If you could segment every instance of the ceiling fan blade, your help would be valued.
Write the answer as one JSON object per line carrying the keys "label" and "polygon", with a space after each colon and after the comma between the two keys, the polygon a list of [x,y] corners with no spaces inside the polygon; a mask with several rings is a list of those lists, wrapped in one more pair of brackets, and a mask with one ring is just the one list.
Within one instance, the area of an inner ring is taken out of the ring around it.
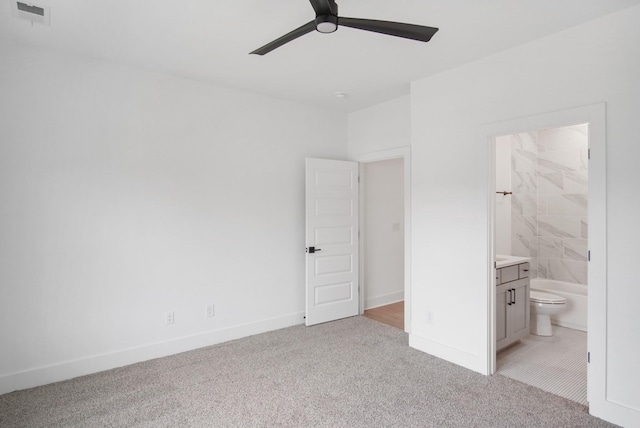
{"label": "ceiling fan blade", "polygon": [[402,23],[386,21],[364,19],[339,17],[338,25],[369,31],[420,41],[428,42],[439,29],[438,28]]}
{"label": "ceiling fan blade", "polygon": [[312,6],[316,13],[316,16],[325,15],[337,15],[338,12],[336,3],[332,0],[309,0]]}
{"label": "ceiling fan blade", "polygon": [[270,52],[275,49],[283,45],[316,29],[316,24],[315,19],[306,24],[275,40],[262,47],[257,49],[250,53],[251,54],[263,55]]}

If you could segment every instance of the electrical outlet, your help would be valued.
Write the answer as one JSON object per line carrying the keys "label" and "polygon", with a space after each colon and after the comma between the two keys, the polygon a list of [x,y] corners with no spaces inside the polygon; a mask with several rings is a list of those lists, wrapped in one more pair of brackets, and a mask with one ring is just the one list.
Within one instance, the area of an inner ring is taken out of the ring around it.
{"label": "electrical outlet", "polygon": [[207,318],[211,318],[214,317],[214,305],[212,304],[210,304],[206,306],[206,316]]}
{"label": "electrical outlet", "polygon": [[166,324],[169,325],[174,324],[175,319],[175,315],[173,311],[166,313]]}

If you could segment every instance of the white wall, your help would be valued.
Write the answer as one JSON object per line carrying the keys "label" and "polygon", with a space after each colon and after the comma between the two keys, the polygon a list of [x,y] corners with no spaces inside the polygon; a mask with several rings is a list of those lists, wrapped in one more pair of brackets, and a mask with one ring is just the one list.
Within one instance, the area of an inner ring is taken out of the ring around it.
{"label": "white wall", "polygon": [[[219,341],[304,322],[304,157],[347,158],[347,123],[344,115],[149,72],[3,42],[0,47],[0,286],[0,393],[215,343]],[[215,318],[205,318],[205,305],[215,303]],[[165,312],[175,311],[175,325],[165,326]],[[333,125],[317,128],[318,121]]]}
{"label": "white wall", "polygon": [[348,118],[348,132],[349,158],[353,159],[360,155],[400,147],[405,147],[411,145],[410,108],[410,96],[403,96],[350,114]]}
{"label": "white wall", "polygon": [[[638,195],[640,148],[635,142],[640,132],[640,86],[637,78],[640,74],[640,7],[635,7],[416,82],[412,86],[412,267],[412,310],[414,315],[411,345],[482,372],[487,370],[487,280],[489,274],[487,194],[490,165],[487,144],[478,142],[477,133],[481,125],[602,102],[607,104],[607,150],[608,276],[607,291],[607,349],[590,349],[592,357],[607,358],[607,412],[602,416],[630,426],[640,424],[640,316],[637,307],[640,296],[640,250],[636,244],[640,238],[640,199]],[[429,311],[434,313],[433,323],[428,325],[425,314]]]}
{"label": "white wall", "polygon": [[363,214],[364,246],[364,293],[365,309],[376,307],[404,300],[404,182],[403,159],[391,159],[382,161],[370,162],[363,165],[364,177],[362,181],[364,188]]}

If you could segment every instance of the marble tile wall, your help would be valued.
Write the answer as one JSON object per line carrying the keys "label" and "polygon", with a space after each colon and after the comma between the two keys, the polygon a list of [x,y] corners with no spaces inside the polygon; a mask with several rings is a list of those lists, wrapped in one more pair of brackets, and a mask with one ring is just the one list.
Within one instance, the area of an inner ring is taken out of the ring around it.
{"label": "marble tile wall", "polygon": [[511,254],[517,256],[532,257],[531,268],[532,277],[537,277],[538,226],[537,219],[539,209],[538,202],[537,156],[538,148],[538,132],[511,135],[511,186],[512,196],[511,205],[512,209],[511,214]]}
{"label": "marble tile wall", "polygon": [[587,285],[587,250],[588,164],[587,160],[588,140],[588,124],[573,126],[512,135],[512,215],[511,219],[512,235],[512,255],[532,257],[531,269],[533,277],[546,278]]}

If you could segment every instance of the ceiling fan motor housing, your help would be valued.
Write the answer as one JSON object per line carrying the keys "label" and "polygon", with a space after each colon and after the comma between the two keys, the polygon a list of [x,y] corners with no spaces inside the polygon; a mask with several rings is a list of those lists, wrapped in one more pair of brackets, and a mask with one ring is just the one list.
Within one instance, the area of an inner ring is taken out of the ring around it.
{"label": "ceiling fan motor housing", "polygon": [[338,17],[334,15],[320,15],[316,17],[316,31],[323,33],[331,33],[336,31],[338,26]]}

